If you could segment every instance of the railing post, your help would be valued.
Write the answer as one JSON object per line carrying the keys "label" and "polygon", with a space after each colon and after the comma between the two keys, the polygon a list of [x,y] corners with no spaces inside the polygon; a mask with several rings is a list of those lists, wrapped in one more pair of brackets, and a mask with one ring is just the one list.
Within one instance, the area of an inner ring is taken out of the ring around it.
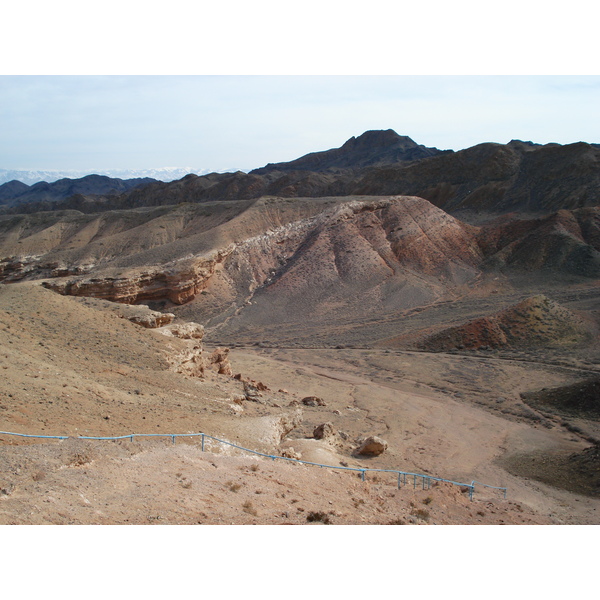
{"label": "railing post", "polygon": [[398,473],[398,479],[397,488],[400,489],[401,487],[401,473]]}
{"label": "railing post", "polygon": [[362,470],[362,481],[365,481],[365,470]]}
{"label": "railing post", "polygon": [[201,449],[203,453],[204,451],[204,437],[205,437],[203,433],[201,435]]}
{"label": "railing post", "polygon": [[175,435],[172,435],[172,443],[175,444]]}

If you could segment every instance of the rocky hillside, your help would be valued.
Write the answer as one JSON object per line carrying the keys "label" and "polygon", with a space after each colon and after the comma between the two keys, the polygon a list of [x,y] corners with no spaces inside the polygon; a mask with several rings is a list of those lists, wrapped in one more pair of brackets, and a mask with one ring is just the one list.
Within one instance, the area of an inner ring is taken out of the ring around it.
{"label": "rocky hillside", "polygon": [[401,193],[421,196],[448,211],[467,209],[497,212],[523,211],[530,212],[551,212],[561,209],[574,209],[586,206],[596,206],[600,198],[600,150],[591,144],[579,143],[563,146],[552,144],[541,146],[515,141],[505,145],[487,143],[454,153],[437,156],[409,164],[372,169],[358,178],[349,189],[352,193]]}
{"label": "rocky hillside", "polygon": [[476,290],[502,290],[512,278],[552,282],[552,286],[569,281],[592,282],[599,272],[600,258],[599,209],[581,209],[528,220],[508,216],[481,226],[467,225],[421,198],[400,196],[305,199],[264,198],[256,201],[216,202],[105,212],[86,215],[74,211],[0,217],[0,279],[7,282],[45,278],[47,286],[64,294],[94,297],[129,303],[150,303],[154,308],[171,310],[187,320],[206,323],[233,338],[245,331],[245,339],[266,339],[287,329],[291,336],[325,334],[338,340],[351,325],[391,317],[401,326],[400,314],[451,301]]}

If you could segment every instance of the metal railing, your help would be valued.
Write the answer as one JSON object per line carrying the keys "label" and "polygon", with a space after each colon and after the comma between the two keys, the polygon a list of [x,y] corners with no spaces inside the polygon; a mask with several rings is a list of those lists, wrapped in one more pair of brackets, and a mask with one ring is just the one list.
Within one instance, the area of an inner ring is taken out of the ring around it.
{"label": "metal railing", "polygon": [[475,485],[503,491],[506,499],[507,488],[488,485],[474,480],[470,483],[463,483],[428,475],[402,471],[395,469],[378,469],[358,467],[351,467],[321,464],[283,456],[264,453],[243,447],[228,441],[217,438],[204,433],[170,434],[130,434],[119,436],[65,436],[37,435],[0,431],[0,435],[8,435],[28,438],[51,439],[58,439],[62,440],[69,439],[95,440],[110,441],[128,439],[132,441],[136,438],[145,437],[160,437],[171,438],[173,445],[178,437],[201,437],[201,450],[205,452],[205,440],[209,439],[246,452],[274,460],[283,460],[306,465],[337,470],[354,471],[361,474],[361,479],[365,481],[367,472],[393,473],[397,475],[397,486],[399,490],[403,486],[409,485],[412,479],[413,489],[417,489],[417,480],[424,490],[431,488],[432,482],[440,482],[453,484],[468,489],[470,501],[473,500]]}

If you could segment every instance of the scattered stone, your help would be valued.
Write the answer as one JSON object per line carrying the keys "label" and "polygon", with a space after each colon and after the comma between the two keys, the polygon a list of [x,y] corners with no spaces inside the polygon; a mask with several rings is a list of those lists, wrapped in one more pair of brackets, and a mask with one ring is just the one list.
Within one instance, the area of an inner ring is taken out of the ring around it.
{"label": "scattered stone", "polygon": [[335,437],[336,432],[331,422],[327,422],[319,425],[314,428],[313,436],[315,439],[324,440]]}
{"label": "scattered stone", "polygon": [[326,405],[325,401],[321,398],[314,396],[309,396],[302,399],[302,403],[307,406],[315,407],[316,406],[326,406]]}
{"label": "scattered stone", "polygon": [[281,456],[292,459],[299,460],[301,459],[302,455],[292,447],[288,447],[288,448],[283,449],[281,453]]}
{"label": "scattered stone", "polygon": [[356,453],[360,455],[371,456],[377,456],[383,453],[387,449],[388,445],[386,441],[376,436],[369,436],[363,441],[356,451]]}
{"label": "scattered stone", "polygon": [[243,385],[244,389],[245,399],[254,402],[261,402],[262,395],[254,385],[247,381],[244,381]]}

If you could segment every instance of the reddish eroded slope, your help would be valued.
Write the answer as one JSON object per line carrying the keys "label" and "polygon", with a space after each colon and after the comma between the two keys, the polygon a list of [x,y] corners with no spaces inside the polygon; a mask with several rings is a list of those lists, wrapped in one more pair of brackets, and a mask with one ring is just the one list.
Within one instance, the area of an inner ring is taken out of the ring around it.
{"label": "reddish eroded slope", "polygon": [[511,348],[523,348],[541,346],[573,345],[585,340],[587,331],[583,321],[571,311],[541,294],[529,298],[496,314],[477,319],[456,327],[449,328],[428,337],[420,344],[422,348],[432,351],[445,351],[454,349]]}
{"label": "reddish eroded slope", "polygon": [[351,319],[381,311],[388,312],[426,304],[445,294],[448,288],[473,280],[479,273],[477,266],[483,259],[476,238],[477,229],[461,223],[423,199],[414,197],[393,197],[384,199],[347,202],[326,210],[313,218],[299,221],[248,240],[236,248],[204,288],[204,292],[180,310],[185,317],[203,321],[206,316],[217,318],[233,305],[244,309],[236,315],[242,326],[314,321],[320,319]]}

